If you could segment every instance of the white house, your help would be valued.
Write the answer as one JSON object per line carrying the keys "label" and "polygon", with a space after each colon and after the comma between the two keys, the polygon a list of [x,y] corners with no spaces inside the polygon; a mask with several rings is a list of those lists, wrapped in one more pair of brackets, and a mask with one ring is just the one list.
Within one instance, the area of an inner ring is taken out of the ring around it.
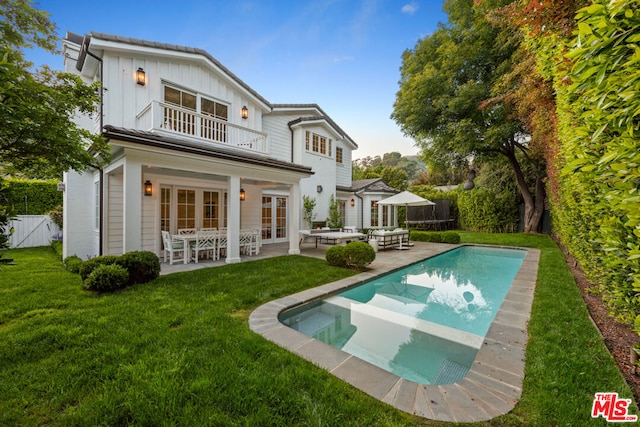
{"label": "white house", "polygon": [[288,241],[290,254],[299,253],[299,229],[304,226],[302,216],[302,195],[316,198],[316,218],[326,219],[332,194],[338,200],[345,224],[361,228],[355,191],[351,191],[351,162],[356,143],[316,104],[271,104],[208,53],[199,49],[94,32],[83,37],[69,32],[63,42],[65,70],[80,75],[86,83],[100,81],[103,87],[101,104],[93,117],[78,117],[78,124],[107,138],[112,148],[111,162],[101,170],[69,171],[64,175],[64,236],[63,256],[76,255],[85,258],[103,254],[119,254],[135,250],[148,250],[160,255],[162,251],[161,229],[174,233],[181,228],[226,227],[228,235],[227,263],[240,262],[238,242],[240,228],[260,229],[263,244]]}

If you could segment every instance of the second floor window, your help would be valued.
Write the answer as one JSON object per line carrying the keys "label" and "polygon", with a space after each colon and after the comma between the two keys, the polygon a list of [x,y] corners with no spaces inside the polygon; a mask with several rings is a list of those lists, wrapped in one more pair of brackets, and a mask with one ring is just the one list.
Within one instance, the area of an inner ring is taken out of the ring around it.
{"label": "second floor window", "polygon": [[336,163],[338,163],[342,164],[343,162],[343,149],[340,147],[336,147]]}
{"label": "second floor window", "polygon": [[305,136],[305,147],[306,151],[315,153],[330,157],[332,156],[332,140],[323,136],[313,133],[309,131],[306,131]]}

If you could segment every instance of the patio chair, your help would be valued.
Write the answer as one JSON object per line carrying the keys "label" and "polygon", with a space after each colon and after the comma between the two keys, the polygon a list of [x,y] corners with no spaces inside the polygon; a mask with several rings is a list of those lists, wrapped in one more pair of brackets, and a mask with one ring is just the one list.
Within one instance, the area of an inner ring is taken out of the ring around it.
{"label": "patio chair", "polygon": [[169,232],[165,231],[161,231],[163,243],[164,249],[163,247],[164,262],[167,262],[167,252],[169,255],[169,261],[171,266],[175,260],[175,254],[180,252],[183,256],[178,259],[184,262],[186,254],[184,245],[184,241],[176,239],[171,236]]}
{"label": "patio chair", "polygon": [[178,235],[195,235],[197,230],[196,228],[181,228],[183,229],[178,229]]}
{"label": "patio chair", "polygon": [[257,233],[253,230],[241,230],[240,235],[239,242],[240,250],[244,253],[250,256],[257,253]]}
{"label": "patio chair", "polygon": [[198,231],[218,231],[217,227],[203,227]]}
{"label": "patio chair", "polygon": [[204,254],[211,258],[213,256],[216,249],[216,243],[218,239],[218,233],[214,231],[201,231],[196,232],[196,240],[192,250],[195,263],[197,263],[201,253],[204,252]]}
{"label": "patio chair", "polygon": [[218,238],[217,243],[215,249],[215,260],[219,260],[220,258],[221,250],[225,250],[224,251],[226,255],[227,241],[227,235],[226,231],[224,232],[218,233]]}

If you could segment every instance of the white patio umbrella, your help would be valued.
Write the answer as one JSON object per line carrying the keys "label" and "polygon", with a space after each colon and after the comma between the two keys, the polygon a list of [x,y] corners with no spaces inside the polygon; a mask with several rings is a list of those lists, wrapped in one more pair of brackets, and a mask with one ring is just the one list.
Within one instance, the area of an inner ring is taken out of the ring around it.
{"label": "white patio umbrella", "polygon": [[407,226],[408,216],[408,206],[416,206],[435,205],[435,203],[429,200],[408,191],[404,191],[388,198],[382,200],[377,203],[382,205],[405,206],[405,227]]}

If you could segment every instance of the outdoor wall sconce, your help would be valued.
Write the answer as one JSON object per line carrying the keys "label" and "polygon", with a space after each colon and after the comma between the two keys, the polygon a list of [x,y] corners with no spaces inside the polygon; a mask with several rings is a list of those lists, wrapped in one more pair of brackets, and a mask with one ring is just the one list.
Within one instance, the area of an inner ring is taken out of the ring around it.
{"label": "outdoor wall sconce", "polygon": [[138,85],[145,86],[146,82],[146,74],[144,70],[140,67],[139,67],[136,72],[136,82]]}
{"label": "outdoor wall sconce", "polygon": [[317,185],[317,191],[318,193],[322,193],[323,189],[322,185]]}
{"label": "outdoor wall sconce", "polygon": [[245,201],[246,197],[246,195],[245,190],[241,188],[240,193],[240,199],[241,201]]}
{"label": "outdoor wall sconce", "polygon": [[148,180],[146,180],[144,184],[144,195],[147,196],[152,196],[152,183]]}
{"label": "outdoor wall sconce", "polygon": [[355,200],[352,198],[350,201],[350,205],[351,207],[355,206]]}
{"label": "outdoor wall sconce", "polygon": [[242,119],[247,119],[248,117],[248,108],[245,106],[243,106],[241,111],[241,115]]}

